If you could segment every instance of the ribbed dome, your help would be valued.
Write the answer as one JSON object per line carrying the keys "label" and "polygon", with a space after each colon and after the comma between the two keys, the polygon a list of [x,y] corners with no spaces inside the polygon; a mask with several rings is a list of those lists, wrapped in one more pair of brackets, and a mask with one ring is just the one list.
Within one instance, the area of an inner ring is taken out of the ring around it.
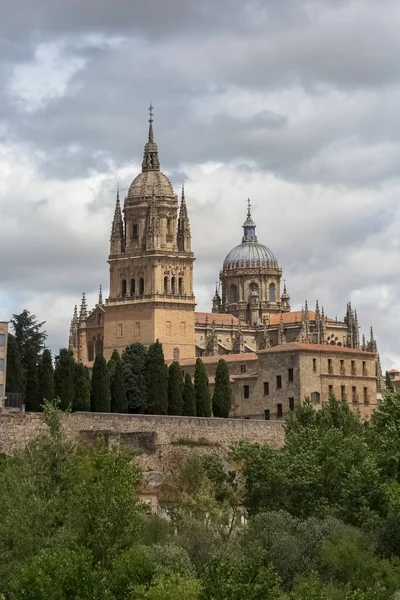
{"label": "ribbed dome", "polygon": [[224,268],[238,266],[238,263],[251,263],[255,266],[265,266],[278,267],[278,263],[276,258],[269,248],[264,245],[257,242],[243,242],[240,244],[233,248],[227,255],[224,261],[223,266]]}
{"label": "ribbed dome", "polygon": [[135,178],[130,187],[128,193],[128,198],[132,198],[152,197],[153,193],[157,197],[163,196],[170,197],[174,197],[172,185],[169,179],[160,171],[153,170],[151,171],[146,171],[141,173]]}

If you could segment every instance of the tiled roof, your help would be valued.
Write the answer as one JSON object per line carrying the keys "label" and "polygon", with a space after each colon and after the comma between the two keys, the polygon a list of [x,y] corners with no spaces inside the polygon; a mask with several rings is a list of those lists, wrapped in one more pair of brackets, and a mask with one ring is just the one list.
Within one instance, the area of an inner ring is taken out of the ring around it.
{"label": "tiled roof", "polygon": [[361,350],[334,345],[314,344],[292,342],[275,346],[260,351],[256,354],[297,351],[314,352],[314,353],[319,352],[351,354],[365,355],[370,357],[375,355],[374,353]]}
{"label": "tiled roof", "polygon": [[396,369],[391,369],[391,370],[387,372],[391,373],[400,373],[400,371]]}
{"label": "tiled roof", "polygon": [[[247,353],[232,354],[209,356],[201,357],[201,359],[204,364],[208,364],[217,363],[220,359],[224,359],[227,363],[252,361],[257,360],[257,354],[252,352]],[[184,359],[179,361],[179,364],[183,367],[192,365],[196,363],[196,357],[191,359]]]}
{"label": "tiled roof", "polygon": [[[302,311],[291,311],[289,312],[282,312],[282,320],[284,324],[301,323],[302,317]],[[273,313],[269,315],[270,325],[279,325],[281,318],[281,313]],[[308,310],[309,318],[311,321],[315,320],[315,312]],[[328,323],[334,323],[335,321],[334,319],[328,318]]]}
{"label": "tiled roof", "polygon": [[238,325],[239,321],[236,317],[230,314],[215,313],[201,312],[195,312],[195,323],[201,325],[206,324],[206,318],[208,325],[212,325],[213,320],[216,325],[230,325],[233,323],[234,327]]}

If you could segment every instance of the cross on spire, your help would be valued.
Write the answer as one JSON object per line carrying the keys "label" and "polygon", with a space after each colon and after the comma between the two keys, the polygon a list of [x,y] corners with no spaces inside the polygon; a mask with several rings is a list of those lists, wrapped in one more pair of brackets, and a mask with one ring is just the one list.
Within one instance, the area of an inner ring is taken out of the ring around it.
{"label": "cross on spire", "polygon": [[152,122],[153,120],[153,113],[154,105],[153,107],[152,103],[151,101],[148,109],[149,111],[149,121]]}
{"label": "cross on spire", "polygon": [[249,197],[248,200],[248,205],[247,216],[250,217],[251,217],[251,202]]}

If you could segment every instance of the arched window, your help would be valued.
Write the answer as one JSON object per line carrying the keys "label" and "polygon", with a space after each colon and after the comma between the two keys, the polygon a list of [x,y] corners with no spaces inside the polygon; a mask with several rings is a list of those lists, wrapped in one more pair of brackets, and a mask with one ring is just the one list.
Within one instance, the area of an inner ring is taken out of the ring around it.
{"label": "arched window", "polygon": [[238,301],[238,290],[236,285],[235,284],[231,284],[230,289],[230,303],[237,303]]}
{"label": "arched window", "polygon": [[101,325],[102,323],[102,314],[100,313],[98,313],[98,325]]}
{"label": "arched window", "polygon": [[316,404],[320,403],[320,393],[318,392],[312,392],[311,395],[311,399],[312,403]]}
{"label": "arched window", "polygon": [[136,292],[136,283],[134,278],[131,279],[130,294],[132,296],[134,296]]}
{"label": "arched window", "polygon": [[102,355],[103,351],[103,343],[101,339],[99,337],[96,341],[95,348],[96,352],[96,356],[101,355]]}
{"label": "arched window", "polygon": [[92,342],[89,342],[87,347],[88,355],[88,361],[90,362],[94,361],[94,347]]}
{"label": "arched window", "polygon": [[276,287],[274,283],[271,283],[269,286],[269,292],[268,296],[269,302],[275,302],[276,300]]}
{"label": "arched window", "polygon": [[122,282],[122,295],[123,297],[126,296],[127,292],[127,284],[126,279],[123,279]]}
{"label": "arched window", "polygon": [[179,295],[183,295],[183,278],[181,277],[179,277],[179,284],[178,282],[179,288]]}
{"label": "arched window", "polygon": [[259,291],[259,287],[257,283],[254,281],[253,280],[250,284],[250,289],[251,291],[255,291],[257,292]]}
{"label": "arched window", "polygon": [[164,278],[164,294],[167,294],[168,292],[168,278],[166,275]]}
{"label": "arched window", "polygon": [[140,278],[139,285],[139,294],[142,295],[144,294],[144,278]]}
{"label": "arched window", "polygon": [[176,288],[175,290],[176,284],[176,278],[174,277],[172,277],[171,282],[171,293],[174,294],[176,293]]}

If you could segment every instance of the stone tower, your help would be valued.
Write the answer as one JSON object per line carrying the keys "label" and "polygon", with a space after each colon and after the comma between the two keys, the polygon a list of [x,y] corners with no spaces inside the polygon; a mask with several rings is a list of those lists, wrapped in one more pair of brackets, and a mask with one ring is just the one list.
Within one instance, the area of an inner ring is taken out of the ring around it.
{"label": "stone tower", "polygon": [[150,106],[149,131],[143,154],[142,171],[133,181],[125,198],[122,212],[118,192],[111,232],[109,262],[110,268],[110,293],[105,306],[104,331],[104,354],[108,359],[115,347],[121,351],[129,344],[139,342],[148,345],[159,339],[162,343],[166,360],[195,357],[193,273],[194,254],[191,250],[191,234],[185,196],[183,187],[180,205],[169,180],[161,171],[157,145],[154,141],[152,105]]}

